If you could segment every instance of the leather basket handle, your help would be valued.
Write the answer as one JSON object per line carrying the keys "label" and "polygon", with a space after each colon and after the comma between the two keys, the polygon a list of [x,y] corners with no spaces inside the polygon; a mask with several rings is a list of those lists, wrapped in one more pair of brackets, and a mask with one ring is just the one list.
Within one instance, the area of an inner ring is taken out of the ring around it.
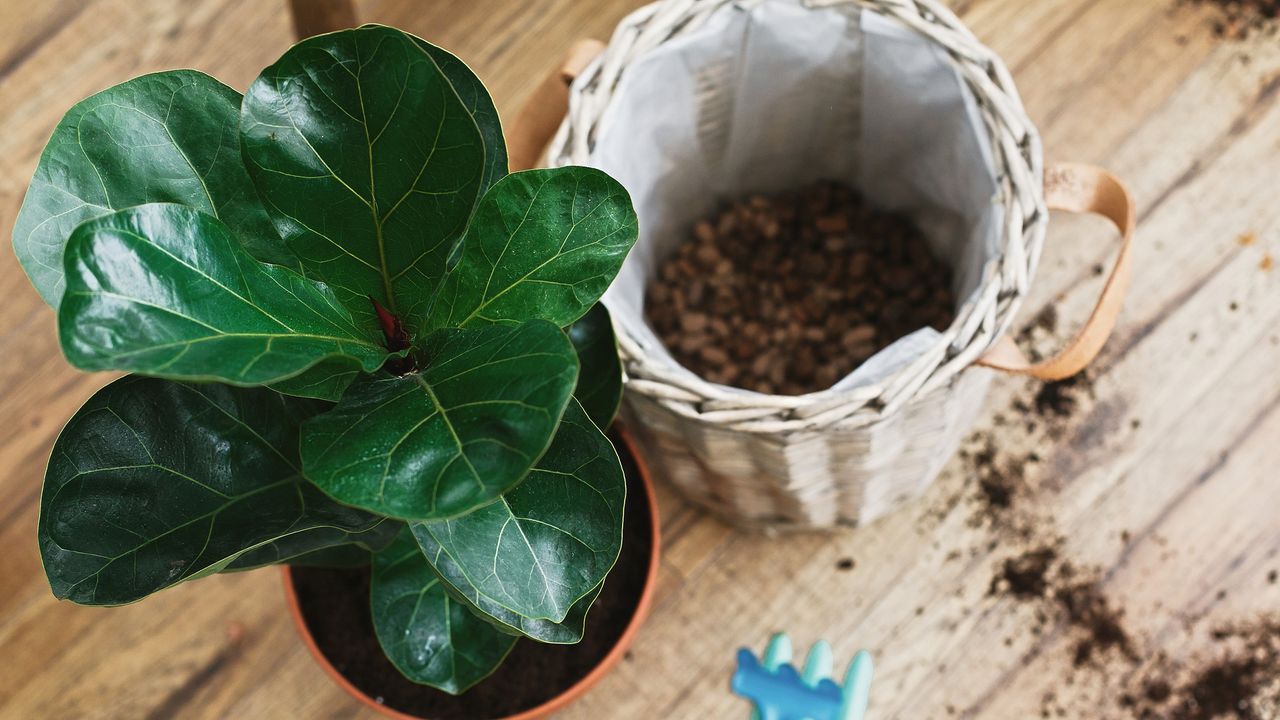
{"label": "leather basket handle", "polygon": [[1120,247],[1112,270],[1088,319],[1072,340],[1057,354],[1038,362],[1030,362],[1007,334],[997,341],[975,364],[1014,374],[1052,381],[1067,378],[1083,370],[1099,353],[1112,331],[1129,286],[1131,273],[1131,244],[1136,222],[1135,204],[1127,186],[1107,170],[1087,164],[1064,163],[1053,166],[1046,171],[1045,186],[1046,205],[1051,209],[1098,214],[1110,220],[1120,232]]}
{"label": "leather basket handle", "polygon": [[530,169],[540,161],[548,144],[558,129],[568,110],[569,86],[577,75],[604,49],[604,43],[593,39],[583,39],[575,42],[559,65],[538,85],[517,115],[507,135],[507,142],[509,165],[512,171]]}

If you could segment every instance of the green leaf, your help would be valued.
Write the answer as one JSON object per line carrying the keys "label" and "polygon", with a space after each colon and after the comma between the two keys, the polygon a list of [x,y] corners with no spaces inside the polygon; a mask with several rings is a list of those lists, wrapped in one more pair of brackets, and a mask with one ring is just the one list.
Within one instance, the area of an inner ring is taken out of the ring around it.
{"label": "green leaf", "polygon": [[549,450],[525,481],[497,501],[462,516],[442,521],[414,523],[410,526],[434,564],[442,554],[454,563],[464,579],[454,584],[455,577],[436,567],[466,597],[479,596],[478,607],[485,612],[487,601],[525,618],[562,622],[576,603],[602,583],[621,550],[625,481],[619,459],[611,444],[575,401],[566,412]]}
{"label": "green leaf", "polygon": [[242,554],[296,533],[327,527],[352,533],[370,530],[382,518],[334,503],[300,477],[297,450],[299,422],[325,407],[318,402],[290,399],[265,389],[246,389],[214,384],[190,384],[128,376],[99,391],[70,421],[55,443],[44,483],[38,531],[44,568],[55,596],[83,604],[112,605],[127,603],[183,581],[219,571]]}
{"label": "green leaf", "polygon": [[568,328],[567,332],[579,359],[580,371],[575,396],[594,424],[601,429],[608,429],[617,413],[623,392],[621,362],[616,338],[608,311],[602,303],[597,303],[589,312]]}
{"label": "green leaf", "polygon": [[246,249],[262,261],[301,268],[271,225],[243,165],[238,136],[241,95],[202,72],[177,70],[141,76],[93,95],[72,107],[58,124],[42,154],[12,232],[15,251],[23,267],[44,300],[56,309],[64,290],[63,252],[72,230],[86,220],[124,208],[152,202],[176,202],[222,218]]}
{"label": "green leaf", "polygon": [[298,374],[270,384],[271,389],[287,395],[317,399],[335,402],[339,400],[346,389],[363,371],[360,362],[348,357],[330,357],[315,364]]}
{"label": "green leaf", "polygon": [[371,528],[361,532],[351,532],[337,527],[321,527],[288,535],[244,553],[235,558],[222,572],[235,572],[284,563],[299,565],[333,567],[360,566],[368,564],[370,552],[382,549],[389,544],[404,525],[396,521],[386,519]]}
{"label": "green leaf", "polygon": [[352,568],[369,567],[372,562],[372,551],[358,544],[345,544],[321,549],[287,559],[285,562],[292,567]]}
{"label": "green leaf", "polygon": [[513,327],[486,327],[441,330],[429,335],[422,345],[429,354],[419,358],[422,371],[401,377],[365,376],[351,386],[333,410],[308,421],[303,427],[302,454],[305,475],[336,500],[396,518],[423,519],[454,516],[491,501],[520,482],[549,446],[577,379],[577,363],[570,341],[556,326],[538,320]]}
{"label": "green leaf", "polygon": [[534,619],[523,617],[480,594],[474,585],[470,583],[457,565],[429,533],[414,532],[419,545],[436,572],[446,583],[452,597],[468,606],[471,610],[498,627],[530,638],[539,642],[554,644],[574,644],[581,641],[584,633],[587,613],[603,588],[603,583],[573,604],[565,618],[558,622],[546,619]]}
{"label": "green leaf", "polygon": [[326,287],[285,268],[259,263],[240,248],[226,226],[213,217],[179,205],[152,203],[87,221],[74,232],[66,250],[67,289],[59,311],[59,330],[64,352],[72,364],[84,370],[116,369],[180,379],[219,380],[240,385],[266,384],[292,377],[323,360],[342,357],[370,372],[377,369],[388,355],[373,333],[377,330],[359,328]]}
{"label": "green leaf", "polygon": [[371,603],[374,628],[383,651],[400,672],[413,682],[428,685],[452,694],[464,692],[497,669],[515,644],[517,638],[501,631],[450,596],[406,528],[388,548],[373,555]]}
{"label": "green leaf", "polygon": [[497,111],[487,90],[475,73],[461,60],[445,50],[414,36],[415,42],[432,57],[450,82],[477,125],[482,137],[485,149],[485,171],[477,195],[483,195],[492,184],[508,173],[508,160],[504,137]]}
{"label": "green leaf", "polygon": [[370,295],[403,320],[411,331],[421,328],[426,307],[444,272],[446,259],[473,211],[486,169],[486,147],[479,128],[445,72],[414,38],[390,27],[366,26],[310,38],[294,46],[260,75],[247,92],[242,108],[241,131],[249,172],[279,232],[310,274],[327,282],[357,317],[370,315]]}
{"label": "green leaf", "polygon": [[510,324],[533,318],[545,319],[563,328],[585,314],[612,282],[637,236],[637,220],[626,189],[603,172],[588,167],[564,167],[512,173],[497,181],[482,198],[464,238],[461,259],[444,280],[429,322],[431,327],[449,327],[488,323]]}

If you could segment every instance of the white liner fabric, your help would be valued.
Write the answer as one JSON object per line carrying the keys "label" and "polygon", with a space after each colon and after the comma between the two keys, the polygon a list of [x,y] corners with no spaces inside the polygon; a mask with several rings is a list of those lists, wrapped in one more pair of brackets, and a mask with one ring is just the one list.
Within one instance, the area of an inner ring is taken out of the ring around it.
{"label": "white liner fabric", "polygon": [[[802,0],[766,0],[725,5],[697,29],[662,44],[627,67],[597,132],[590,163],[616,177],[630,192],[640,220],[640,239],[604,299],[614,318],[643,347],[685,375],[644,320],[644,290],[662,260],[687,238],[693,223],[714,213],[719,204],[751,194],[781,192],[824,179],[841,180],[884,208],[908,214],[924,232],[934,252],[953,266],[957,307],[978,289],[984,264],[998,253],[1001,212],[989,141],[973,96],[942,48],[893,20],[848,4],[815,9]],[[836,384],[833,390],[849,390],[885,379],[936,345],[939,333],[926,327],[885,348]],[[756,394],[748,390],[725,388],[728,392]]]}

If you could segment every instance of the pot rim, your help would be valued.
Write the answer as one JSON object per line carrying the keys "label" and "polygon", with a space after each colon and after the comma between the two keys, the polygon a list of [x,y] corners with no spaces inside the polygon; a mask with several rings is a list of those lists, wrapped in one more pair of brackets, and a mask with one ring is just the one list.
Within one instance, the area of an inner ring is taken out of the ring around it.
{"label": "pot rim", "polygon": [[[648,568],[643,587],[633,615],[615,644],[598,664],[589,672],[559,694],[540,705],[515,715],[507,716],[501,720],[536,720],[565,707],[582,696],[614,668],[632,644],[638,630],[650,611],[656,587],[660,553],[660,526],[657,503],[651,476],[631,434],[622,422],[615,422],[614,427],[620,440],[634,461],[651,517],[651,548]],[[317,664],[336,684],[362,704],[385,716],[399,720],[430,720],[404,713],[377,702],[355,686],[333,666],[319,649],[301,613],[289,566],[285,565],[281,569],[287,607],[299,636]]]}

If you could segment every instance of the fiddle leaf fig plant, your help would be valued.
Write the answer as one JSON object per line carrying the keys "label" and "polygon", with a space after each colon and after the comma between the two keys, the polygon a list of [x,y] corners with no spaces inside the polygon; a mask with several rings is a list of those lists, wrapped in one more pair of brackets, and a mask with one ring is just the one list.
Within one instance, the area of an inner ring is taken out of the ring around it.
{"label": "fiddle leaf fig plant", "polygon": [[459,694],[493,672],[520,637],[551,643],[578,642],[590,608],[620,552],[626,485],[619,459],[606,435],[621,395],[621,371],[610,319],[599,301],[636,239],[636,218],[625,189],[602,172],[580,166],[507,173],[505,144],[493,103],[477,77],[450,53],[395,29],[373,25],[303,40],[259,76],[244,97],[205,74],[185,69],[140,77],[91,96],[67,112],[42,155],[14,229],[14,250],[36,289],[56,311],[64,356],[78,369],[132,372],[99,391],[72,417],[55,444],[45,478],[38,532],[45,570],[55,596],[90,605],[123,605],[192,578],[277,564],[370,567],[372,624],[388,658],[410,680]]}

